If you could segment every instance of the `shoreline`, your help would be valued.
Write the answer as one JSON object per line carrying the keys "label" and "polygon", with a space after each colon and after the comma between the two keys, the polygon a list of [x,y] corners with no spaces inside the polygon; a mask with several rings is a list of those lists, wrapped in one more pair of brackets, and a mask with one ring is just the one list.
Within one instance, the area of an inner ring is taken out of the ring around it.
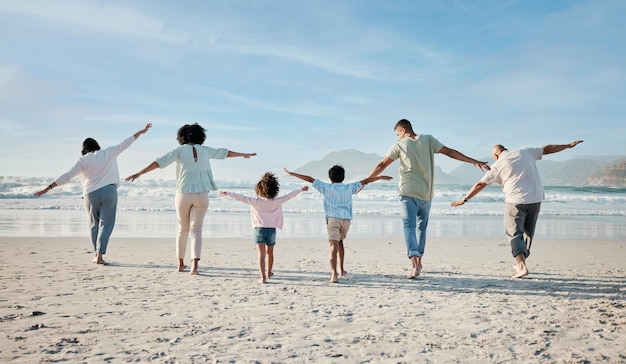
{"label": "shoreline", "polygon": [[275,250],[275,277],[266,285],[257,284],[256,250],[250,238],[209,239],[205,244],[198,276],[175,272],[174,241],[169,238],[112,238],[106,258],[112,265],[102,267],[89,262],[92,257],[87,238],[43,238],[1,237],[0,244],[1,297],[0,302],[0,362],[78,361],[209,362],[444,362],[604,362],[615,363],[626,361],[626,318],[625,279],[626,243],[612,240],[569,241],[555,240],[536,242],[529,258],[530,276],[517,280],[510,279],[512,259],[508,246],[499,239],[430,238],[427,244],[423,274],[412,282],[404,278],[410,265],[401,239],[346,239],[346,269],[350,274],[338,284],[329,284],[328,243],[318,239],[279,238]]}
{"label": "shoreline", "polygon": [[[80,210],[0,210],[0,237],[86,237],[88,233],[86,212]],[[540,216],[537,225],[535,240],[593,240],[597,239],[622,241],[626,239],[626,218],[619,216]],[[505,240],[502,216],[431,215],[428,230],[428,238],[495,238]],[[175,237],[177,229],[175,211],[162,212],[118,211],[113,237],[134,238],[151,237],[149,238]],[[247,238],[252,236],[249,212],[236,213],[211,211],[206,216],[203,232],[206,238]],[[347,238],[370,238],[385,239],[403,237],[402,224],[400,216],[392,215],[355,215]],[[285,238],[313,238],[326,239],[325,221],[323,214],[306,214],[285,212],[285,222],[284,229],[278,231],[278,236]]]}

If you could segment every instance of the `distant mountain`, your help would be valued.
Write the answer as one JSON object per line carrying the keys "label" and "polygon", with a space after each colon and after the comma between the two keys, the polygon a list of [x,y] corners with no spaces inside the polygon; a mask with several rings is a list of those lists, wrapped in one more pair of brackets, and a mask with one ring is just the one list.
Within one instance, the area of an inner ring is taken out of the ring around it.
{"label": "distant mountain", "polygon": [[626,188],[626,159],[622,160],[622,161],[604,168],[601,171],[597,172],[590,177],[585,180],[584,185],[591,186],[616,187]]}
{"label": "distant mountain", "polygon": [[602,170],[603,165],[595,161],[588,159],[571,159],[566,161],[559,163],[557,167],[545,172],[542,176],[543,183],[546,185],[558,186],[567,185],[579,186],[583,185],[588,178],[595,173]]}
{"label": "distant mountain", "polygon": [[[587,179],[607,166],[607,161],[615,161],[610,157],[586,157],[567,160],[562,162],[541,159],[536,164],[544,185],[557,186],[580,186],[586,184]],[[469,163],[463,163],[451,172],[450,174],[462,181],[463,184],[472,184],[479,180],[485,174]],[[483,158],[479,160],[490,160],[490,165],[494,163],[492,158]]]}
{"label": "distant mountain", "polygon": [[[381,161],[383,157],[374,153],[364,153],[357,150],[352,149],[348,150],[334,151],[328,154],[318,161],[311,161],[296,169],[294,171],[298,173],[307,175],[324,180],[328,180],[328,171],[333,165],[338,164],[343,166],[346,171],[346,182],[350,182],[360,180],[367,177],[376,164]],[[440,167],[435,167],[435,184],[458,184],[463,182],[461,180],[444,172]],[[394,176],[394,182],[398,174],[398,162],[396,161],[386,168],[384,174]]]}
{"label": "distant mountain", "polygon": [[463,180],[457,177],[450,174],[445,173],[439,166],[435,166],[434,177],[435,185],[458,184],[465,184]]}
{"label": "distant mountain", "polygon": [[[449,174],[460,182],[456,184],[467,184],[465,185],[473,184],[477,181],[481,179],[484,174],[481,170],[472,165],[468,163],[462,163]],[[488,161],[491,166],[493,159],[490,157],[484,157],[477,160],[482,161]]]}
{"label": "distant mountain", "polygon": [[[545,185],[560,186],[579,186],[583,185],[620,187],[626,185],[626,177],[623,173],[626,169],[626,159],[607,156],[590,157],[570,159],[563,162],[547,160],[541,160],[537,162],[539,172]],[[357,150],[352,149],[331,152],[318,161],[311,161],[296,169],[296,172],[324,180],[328,180],[328,169],[336,164],[342,165],[346,170],[346,181],[350,182],[365,178],[383,157],[374,153],[364,153]],[[458,184],[471,185],[481,178],[485,174],[471,164],[463,163],[449,174],[444,172],[440,167],[435,166],[435,184],[439,185],[446,184]],[[395,162],[386,169],[385,173],[397,179],[398,171],[398,162]],[[492,162],[491,156],[479,160]]]}
{"label": "distant mountain", "polygon": [[[311,161],[296,169],[294,171],[298,173],[308,175],[318,179],[328,181],[328,170],[334,165],[340,165],[344,168],[346,173],[345,178],[346,183],[362,179],[367,177],[376,164],[381,161],[383,157],[373,153],[364,153],[357,150],[351,149],[349,150],[333,151],[328,154],[318,161]],[[386,168],[394,168],[394,165],[397,170],[397,162]]]}

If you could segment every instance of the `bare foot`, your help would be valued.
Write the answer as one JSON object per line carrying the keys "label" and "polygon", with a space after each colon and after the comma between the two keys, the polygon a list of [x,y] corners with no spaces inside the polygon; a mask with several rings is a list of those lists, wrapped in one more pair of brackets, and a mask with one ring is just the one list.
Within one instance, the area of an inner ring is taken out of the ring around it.
{"label": "bare foot", "polygon": [[267,279],[271,279],[274,275],[273,272],[268,272],[268,274]]}
{"label": "bare foot", "polygon": [[530,273],[524,263],[518,264],[520,265],[515,264],[514,267],[516,271],[516,273],[515,274],[510,277],[514,279],[518,278],[521,278],[528,275]]}
{"label": "bare foot", "polygon": [[266,282],[266,277],[261,277],[263,278],[259,280],[260,285],[261,284],[265,284]]}
{"label": "bare foot", "polygon": [[193,259],[192,263],[192,267],[190,273],[192,275],[198,275],[198,263],[199,259]]}
{"label": "bare foot", "polygon": [[183,272],[187,267],[187,265],[184,265],[180,266],[179,264],[177,271],[178,272]]}
{"label": "bare foot", "polygon": [[337,276],[336,274],[332,274],[330,279],[330,283],[337,283],[338,281]]}
{"label": "bare foot", "polygon": [[342,270],[340,274],[340,278],[341,276],[342,278],[345,277],[348,273],[344,270]]}
{"label": "bare foot", "polygon": [[413,279],[417,278],[420,275],[421,271],[421,266],[417,266],[413,268],[410,274],[405,277],[408,279]]}
{"label": "bare foot", "polygon": [[109,263],[103,260],[97,260],[95,263],[99,265],[108,265]]}

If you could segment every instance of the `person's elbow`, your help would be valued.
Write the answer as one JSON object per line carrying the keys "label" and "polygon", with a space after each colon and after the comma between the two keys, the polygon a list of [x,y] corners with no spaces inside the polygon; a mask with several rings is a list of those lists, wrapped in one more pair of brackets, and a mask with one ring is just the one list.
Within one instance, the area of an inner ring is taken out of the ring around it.
{"label": "person's elbow", "polygon": [[452,156],[456,151],[453,149],[449,148],[445,146],[443,146],[439,151],[438,153],[445,155],[449,157],[453,157]]}

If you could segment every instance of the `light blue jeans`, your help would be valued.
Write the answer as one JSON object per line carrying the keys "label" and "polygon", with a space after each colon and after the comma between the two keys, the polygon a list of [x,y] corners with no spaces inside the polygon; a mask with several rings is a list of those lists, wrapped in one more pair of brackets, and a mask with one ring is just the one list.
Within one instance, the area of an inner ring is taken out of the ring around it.
{"label": "light blue jeans", "polygon": [[[426,240],[426,231],[428,223],[431,204],[431,200],[422,200],[417,198],[399,195],[401,206],[401,211],[405,240],[407,248],[407,255],[410,259],[413,256],[420,257],[424,255]],[[416,235],[419,231],[419,237]]]}
{"label": "light blue jeans", "polygon": [[86,195],[84,199],[86,208],[90,219],[90,236],[94,251],[102,254],[106,254],[108,243],[115,224],[116,216],[116,211],[118,199],[117,187],[112,184],[101,188]]}

